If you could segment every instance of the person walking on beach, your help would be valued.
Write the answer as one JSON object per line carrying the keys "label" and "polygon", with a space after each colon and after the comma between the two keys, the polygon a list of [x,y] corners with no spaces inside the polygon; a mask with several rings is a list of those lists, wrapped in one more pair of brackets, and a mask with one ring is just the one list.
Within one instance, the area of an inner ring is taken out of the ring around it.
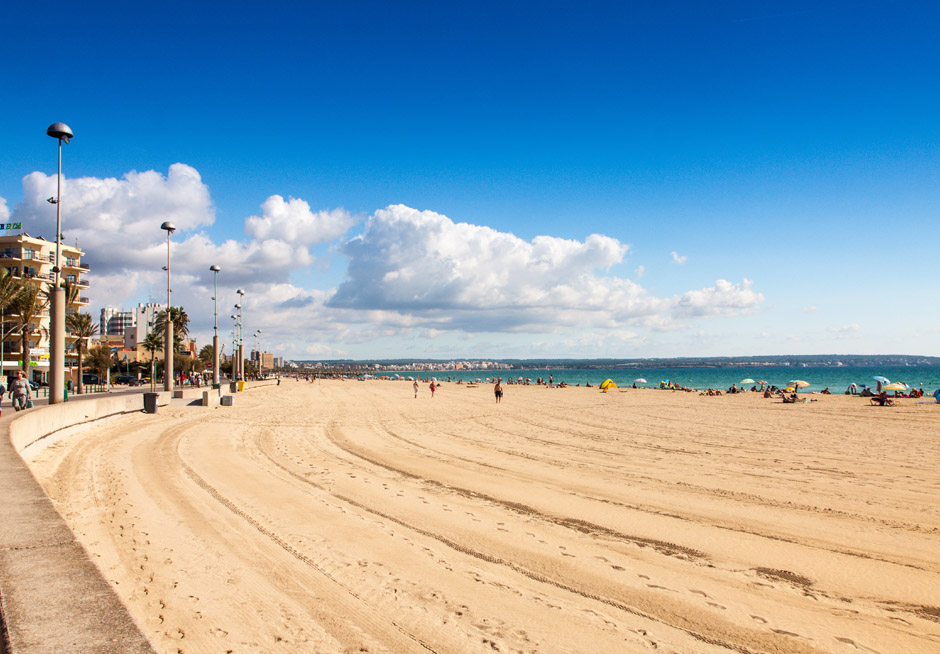
{"label": "person walking on beach", "polygon": [[13,406],[16,411],[20,411],[26,408],[26,403],[30,396],[30,387],[26,380],[23,371],[18,371],[16,379],[11,384],[9,394],[13,402]]}
{"label": "person walking on beach", "polygon": [[436,387],[434,381],[431,381],[429,387],[432,399],[433,399],[435,393]]}
{"label": "person walking on beach", "polygon": [[419,387],[418,382],[416,379],[413,384],[414,395],[416,399],[418,395],[418,393]]}
{"label": "person walking on beach", "polygon": [[498,378],[497,382],[494,388],[494,392],[495,398],[496,403],[500,403],[503,395],[503,391],[501,383],[501,378]]}

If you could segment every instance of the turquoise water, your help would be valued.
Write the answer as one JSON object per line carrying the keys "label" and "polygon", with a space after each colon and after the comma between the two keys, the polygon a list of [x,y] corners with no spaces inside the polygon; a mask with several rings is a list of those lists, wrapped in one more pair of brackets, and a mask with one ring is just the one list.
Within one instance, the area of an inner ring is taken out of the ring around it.
{"label": "turquoise water", "polygon": [[498,377],[503,379],[530,378],[533,384],[539,376],[546,380],[553,374],[555,383],[565,382],[570,385],[591,383],[597,385],[609,378],[622,387],[630,387],[636,378],[645,378],[647,383],[636,383],[639,387],[657,388],[661,380],[700,390],[712,388],[725,390],[733,384],[740,386],[742,380],[749,378],[759,381],[763,380],[782,388],[791,380],[799,379],[811,384],[799,392],[820,391],[828,387],[832,393],[843,393],[853,381],[861,389],[865,384],[875,388],[874,376],[884,376],[893,382],[900,381],[913,387],[931,391],[940,387],[940,367],[923,366],[895,367],[860,367],[763,366],[755,367],[588,369],[520,369],[489,371],[432,371],[428,372],[398,371],[403,377],[419,375],[423,379],[432,377],[442,381],[472,381]]}

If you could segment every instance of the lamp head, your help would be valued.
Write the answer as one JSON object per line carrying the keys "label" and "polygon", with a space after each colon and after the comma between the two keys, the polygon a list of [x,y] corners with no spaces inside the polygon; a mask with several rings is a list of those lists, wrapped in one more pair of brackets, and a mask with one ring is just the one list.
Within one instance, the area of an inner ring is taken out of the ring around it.
{"label": "lamp head", "polygon": [[246,293],[241,289],[239,289],[235,292],[238,294],[242,296]]}
{"label": "lamp head", "polygon": [[239,304],[235,304],[234,307],[236,309],[241,309],[241,305]]}
{"label": "lamp head", "polygon": [[162,229],[168,232],[168,235],[176,231],[175,225],[172,222],[166,221],[161,224],[161,229]]}
{"label": "lamp head", "polygon": [[50,125],[47,129],[47,135],[62,140],[67,144],[73,136],[71,129],[66,124],[59,122]]}
{"label": "lamp head", "polygon": [[216,273],[220,272],[221,268],[217,265],[213,265],[211,266],[210,267],[210,271]]}

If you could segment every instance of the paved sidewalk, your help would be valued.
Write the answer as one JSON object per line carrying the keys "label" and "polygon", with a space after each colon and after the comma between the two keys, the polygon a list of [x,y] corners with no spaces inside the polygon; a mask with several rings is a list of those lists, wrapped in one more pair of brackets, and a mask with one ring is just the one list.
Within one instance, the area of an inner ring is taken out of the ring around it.
{"label": "paved sidewalk", "polygon": [[[0,497],[4,497],[0,530],[0,615],[5,643],[0,648],[6,654],[86,653],[105,654],[153,654],[152,648],[107,582],[90,560],[12,445],[8,433],[10,423],[18,415],[4,397],[0,431]],[[69,403],[100,398],[104,393],[69,397]],[[37,408],[47,403],[47,399],[34,399]],[[138,387],[129,392],[143,392]]]}

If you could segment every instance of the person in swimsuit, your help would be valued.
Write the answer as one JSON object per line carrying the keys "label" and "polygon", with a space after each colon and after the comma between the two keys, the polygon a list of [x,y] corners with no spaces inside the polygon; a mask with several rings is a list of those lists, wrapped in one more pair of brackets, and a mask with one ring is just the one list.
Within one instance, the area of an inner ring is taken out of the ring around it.
{"label": "person in swimsuit", "polygon": [[496,403],[500,403],[503,395],[503,389],[501,383],[501,378],[498,378],[497,382],[494,388],[494,392],[495,398]]}

